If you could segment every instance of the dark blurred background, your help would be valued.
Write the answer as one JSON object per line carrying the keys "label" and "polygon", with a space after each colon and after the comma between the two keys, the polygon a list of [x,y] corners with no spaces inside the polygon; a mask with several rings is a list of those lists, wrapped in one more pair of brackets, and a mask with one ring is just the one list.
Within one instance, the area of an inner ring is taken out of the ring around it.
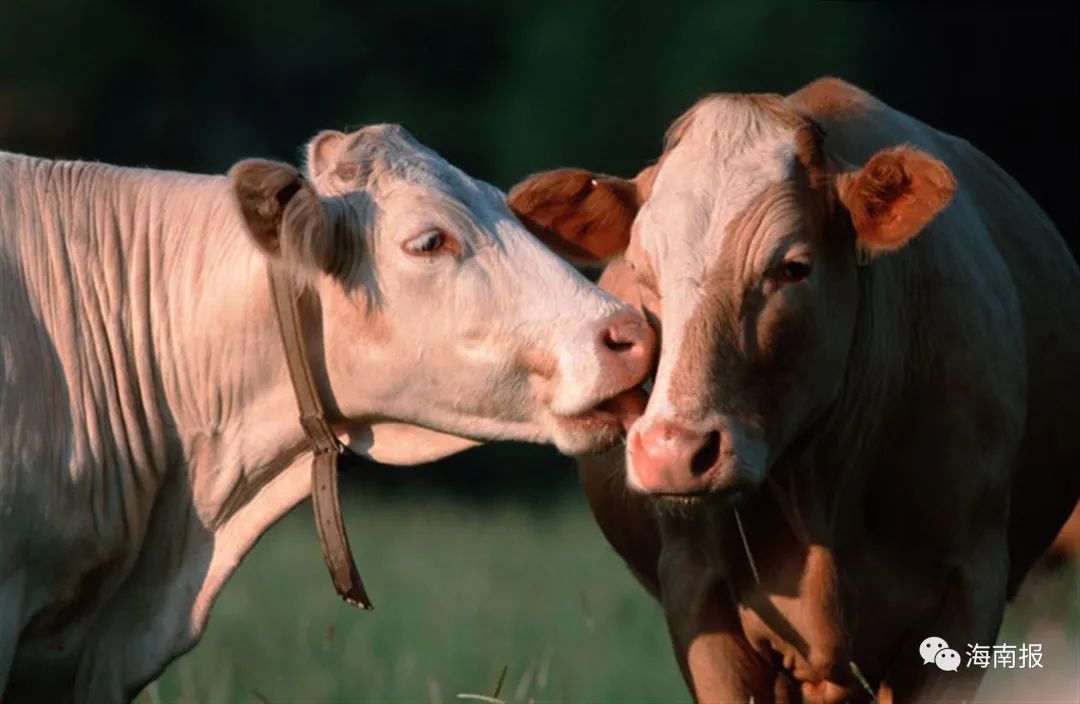
{"label": "dark blurred background", "polygon": [[[629,176],[657,156],[665,127],[697,98],[710,91],[790,92],[820,75],[833,74],[855,82],[898,108],[974,143],[1010,171],[1044,207],[1076,251],[1077,231],[1077,11],[1073,4],[1015,3],[1005,8],[972,3],[777,2],[527,2],[414,0],[389,3],[349,3],[326,0],[227,0],[157,3],[93,0],[5,0],[0,6],[0,150],[219,174],[242,157],[265,156],[297,162],[303,143],[319,129],[356,127],[379,121],[399,122],[464,170],[506,189],[530,172],[571,164]],[[496,446],[473,451],[419,472],[366,467],[358,481],[393,493],[435,489],[474,497],[544,503],[546,494],[573,489],[571,464],[550,450],[519,446]]]}
{"label": "dark blurred background", "polygon": [[[629,176],[658,156],[665,127],[700,96],[713,91],[791,92],[822,74],[844,77],[918,118],[971,141],[1004,166],[1041,203],[1077,252],[1077,11],[1073,5],[1026,1],[1002,8],[971,2],[891,3],[764,0],[694,2],[423,0],[371,3],[306,0],[127,2],[119,0],[0,0],[0,150],[221,174],[240,158],[259,156],[299,162],[303,143],[319,130],[397,121],[467,172],[506,189],[531,172],[570,164]],[[366,465],[347,473],[346,519],[365,580],[379,608],[363,615],[333,598],[305,503],[265,536],[223,593],[203,642],[142,693],[138,701],[458,701],[455,692],[488,692],[506,676],[506,701],[686,701],[659,608],[632,579],[593,525],[569,460],[542,446],[490,445],[417,470]],[[1047,670],[993,673],[982,689],[1001,701],[1030,698],[1056,667],[1063,691],[1075,691],[1080,602],[1075,598],[1080,565],[1019,598],[1000,633],[1001,641],[1044,643]]]}

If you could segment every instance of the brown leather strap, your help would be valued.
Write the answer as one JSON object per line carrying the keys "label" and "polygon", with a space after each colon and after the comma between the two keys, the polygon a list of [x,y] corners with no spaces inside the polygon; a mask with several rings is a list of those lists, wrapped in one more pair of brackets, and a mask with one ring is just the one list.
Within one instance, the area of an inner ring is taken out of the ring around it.
{"label": "brown leather strap", "polygon": [[300,413],[300,422],[313,447],[312,478],[312,497],[317,530],[325,561],[336,590],[346,602],[365,609],[373,607],[354,562],[341,513],[338,492],[338,474],[340,461],[347,450],[330,428],[310,368],[300,322],[299,295],[288,278],[272,266],[268,266],[271,297],[280,332],[288,368]]}

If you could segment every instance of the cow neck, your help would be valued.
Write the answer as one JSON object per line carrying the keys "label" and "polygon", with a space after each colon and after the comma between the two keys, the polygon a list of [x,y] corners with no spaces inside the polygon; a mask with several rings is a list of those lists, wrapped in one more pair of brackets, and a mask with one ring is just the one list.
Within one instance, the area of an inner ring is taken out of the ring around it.
{"label": "cow neck", "polygon": [[313,506],[317,532],[326,564],[336,591],[347,603],[369,610],[373,608],[353,558],[341,513],[338,489],[338,474],[342,460],[353,455],[340,441],[330,427],[314,381],[302,330],[300,314],[300,294],[290,278],[272,264],[267,267],[272,303],[299,412],[299,422],[313,450],[311,482]]}
{"label": "cow neck", "polygon": [[[774,477],[768,475],[765,480],[767,486],[760,490],[767,491],[792,535],[801,546],[808,547],[811,543],[811,539],[794,497],[788,495],[786,491]],[[745,528],[737,506],[733,504],[731,508],[734,522],[741,544],[742,549],[755,584],[760,586],[762,582],[750,543],[749,537]]]}

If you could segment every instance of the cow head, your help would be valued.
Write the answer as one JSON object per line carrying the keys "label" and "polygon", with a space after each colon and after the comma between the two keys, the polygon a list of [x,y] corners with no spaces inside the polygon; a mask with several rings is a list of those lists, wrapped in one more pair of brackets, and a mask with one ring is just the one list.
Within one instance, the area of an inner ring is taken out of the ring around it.
{"label": "cow head", "polygon": [[372,126],[350,134],[324,131],[308,147],[307,180],[287,164],[253,160],[236,164],[229,174],[249,235],[270,261],[319,294],[328,401],[352,448],[384,461],[411,463],[445,455],[431,430],[475,440],[508,439],[553,442],[564,452],[577,453],[608,445],[621,435],[624,392],[640,383],[652,365],[653,332],[637,312],[598,289],[532,237],[511,214],[500,191],[459,171],[397,126]]}
{"label": "cow head", "polygon": [[826,154],[820,129],[777,96],[716,95],[702,100],[671,127],[660,163],[628,182],[570,169],[540,174],[518,185],[510,194],[511,208],[546,241],[556,241],[558,249],[598,259],[625,251],[609,268],[631,268],[638,299],[661,328],[661,353],[654,386],[645,414],[631,429],[627,449],[628,484],[638,490],[671,495],[703,495],[757,486],[776,457],[838,398],[851,347],[858,299],[857,260],[887,255],[914,238],[949,201],[956,184],[944,164],[917,150],[904,147],[881,150],[860,167],[844,164]]}

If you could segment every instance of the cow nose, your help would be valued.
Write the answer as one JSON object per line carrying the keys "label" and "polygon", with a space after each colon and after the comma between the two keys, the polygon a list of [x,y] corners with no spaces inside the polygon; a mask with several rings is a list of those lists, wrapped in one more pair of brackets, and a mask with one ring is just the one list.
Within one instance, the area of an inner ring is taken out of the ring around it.
{"label": "cow nose", "polygon": [[659,421],[642,428],[633,426],[628,441],[628,448],[631,470],[641,488],[650,493],[671,494],[690,494],[703,492],[709,487],[712,471],[719,464],[721,448],[721,434],[718,430],[697,431],[672,421]]}
{"label": "cow nose", "polygon": [[611,376],[612,382],[622,390],[642,383],[650,372],[653,364],[656,340],[654,332],[642,315],[632,309],[624,309],[602,323],[596,345],[597,352],[604,367]]}

